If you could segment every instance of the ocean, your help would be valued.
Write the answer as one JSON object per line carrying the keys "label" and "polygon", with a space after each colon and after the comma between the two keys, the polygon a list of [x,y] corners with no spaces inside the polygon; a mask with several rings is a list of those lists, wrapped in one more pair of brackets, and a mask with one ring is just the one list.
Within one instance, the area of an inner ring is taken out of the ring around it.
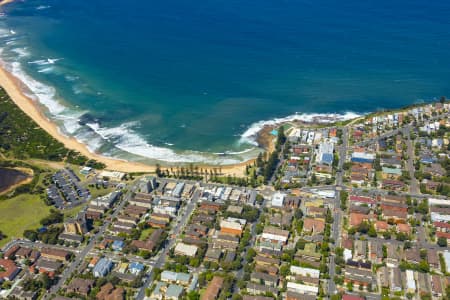
{"label": "ocean", "polygon": [[280,118],[309,118],[315,114],[340,114],[344,118],[383,109],[388,109],[431,100],[450,94],[450,1],[399,0],[395,1],[267,0],[252,1],[222,0],[191,1],[181,0],[124,1],[112,0],[78,1],[44,0],[19,0],[0,9],[0,56],[4,66],[25,83],[27,92],[41,104],[47,116],[57,122],[64,134],[73,136],[87,144],[90,150],[109,156],[151,163],[158,161],[170,163],[195,162],[226,164],[240,162],[255,156],[261,150],[255,143],[255,134],[262,126]]}

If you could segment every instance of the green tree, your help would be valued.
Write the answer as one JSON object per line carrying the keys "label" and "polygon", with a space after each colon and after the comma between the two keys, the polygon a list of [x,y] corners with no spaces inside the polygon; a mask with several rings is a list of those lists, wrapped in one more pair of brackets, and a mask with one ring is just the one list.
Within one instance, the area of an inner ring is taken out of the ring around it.
{"label": "green tree", "polygon": [[437,244],[441,247],[446,247],[447,245],[447,239],[444,237],[439,237],[437,241]]}
{"label": "green tree", "polygon": [[373,224],[370,224],[369,230],[368,231],[368,235],[371,237],[377,237],[377,232]]}
{"label": "green tree", "polygon": [[187,299],[190,300],[199,300],[200,298],[200,294],[196,291],[190,291],[187,295]]}

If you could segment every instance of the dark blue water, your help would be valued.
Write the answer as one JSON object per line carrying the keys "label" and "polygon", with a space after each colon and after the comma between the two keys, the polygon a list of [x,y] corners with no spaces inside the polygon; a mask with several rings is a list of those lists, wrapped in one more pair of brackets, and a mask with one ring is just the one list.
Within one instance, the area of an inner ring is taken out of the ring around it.
{"label": "dark blue water", "polygon": [[[386,1],[265,0],[253,1],[221,0],[198,1],[176,0],[152,1],[132,0],[128,1],[102,0],[90,1],[29,0],[6,6],[7,16],[1,20],[6,28],[14,30],[15,43],[4,48],[5,59],[21,61],[22,70],[46,85],[56,87],[56,98],[73,109],[90,113],[87,121],[101,123],[93,127],[109,141],[95,140],[91,147],[115,156],[114,144],[126,150],[141,148],[135,154],[159,158],[163,147],[173,149],[180,155],[183,150],[210,152],[241,151],[251,146],[239,138],[253,123],[296,113],[343,113],[349,111],[361,113],[384,108],[393,108],[450,94],[450,1]],[[72,127],[66,121],[66,131],[92,141],[83,129]],[[11,55],[16,48],[27,50],[21,57]],[[63,58],[53,63],[46,63],[47,58]],[[170,151],[161,156],[175,154]],[[37,60],[44,62],[28,64]]]}

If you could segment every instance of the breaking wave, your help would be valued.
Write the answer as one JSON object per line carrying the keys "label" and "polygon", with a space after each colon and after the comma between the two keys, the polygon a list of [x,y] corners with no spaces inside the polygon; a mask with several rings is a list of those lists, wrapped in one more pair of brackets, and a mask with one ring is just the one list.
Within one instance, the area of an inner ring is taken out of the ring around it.
{"label": "breaking wave", "polygon": [[296,114],[281,118],[276,118],[269,120],[265,120],[256,122],[251,125],[241,136],[239,142],[251,144],[257,146],[258,144],[256,140],[258,133],[266,126],[275,126],[283,123],[295,121],[311,122],[324,123],[330,123],[338,121],[343,121],[359,117],[360,115],[353,112],[347,112],[343,114],[320,113],[300,114],[296,113]]}
{"label": "breaking wave", "polygon": [[[9,67],[9,71],[25,85],[29,91],[24,91],[28,96],[45,106],[52,117],[60,126],[62,133],[72,136],[86,145],[91,152],[100,152],[104,154],[118,153],[106,145],[111,145],[121,151],[143,158],[171,163],[198,163],[226,165],[239,163],[255,157],[260,150],[257,146],[256,137],[259,131],[266,125],[275,125],[295,120],[312,121],[320,118],[321,122],[329,122],[354,118],[359,115],[350,112],[341,115],[335,114],[297,114],[283,118],[278,118],[254,123],[240,136],[239,143],[252,146],[242,151],[226,151],[222,153],[208,153],[196,151],[176,151],[172,149],[149,144],[144,137],[137,133],[135,129],[140,126],[139,122],[128,122],[115,127],[104,126],[97,122],[88,122],[80,125],[80,120],[86,112],[65,106],[59,100],[55,88],[35,80],[24,71],[19,62],[12,62]],[[43,60],[29,61],[29,64],[52,67],[55,61]],[[66,76],[66,79],[71,81],[79,78]],[[166,143],[169,147],[174,144]]]}
{"label": "breaking wave", "polygon": [[[311,121],[318,118],[322,120],[345,120],[359,116],[353,113],[347,113],[342,115],[332,114],[298,114],[282,118],[256,122],[248,127],[243,134],[236,137],[239,148],[244,149],[240,151],[227,151],[219,153],[212,153],[188,150],[179,150],[170,149],[175,145],[166,141],[160,146],[150,144],[146,138],[138,133],[139,122],[129,122],[114,126],[108,126],[93,118],[83,122],[83,116],[89,113],[76,107],[65,105],[54,87],[37,80],[26,71],[28,66],[38,73],[55,73],[62,76],[66,82],[72,82],[72,90],[74,94],[86,93],[86,87],[80,82],[80,78],[67,70],[63,73],[63,69],[56,63],[63,58],[34,58],[28,47],[20,47],[14,44],[18,36],[9,29],[0,29],[0,37],[3,41],[9,55],[4,55],[5,60],[0,61],[8,71],[23,83],[25,94],[38,103],[45,107],[46,111],[59,127],[62,134],[74,137],[86,145],[89,151],[119,158],[131,158],[131,160],[160,161],[171,163],[199,163],[223,165],[239,163],[255,157],[262,150],[257,146],[256,138],[259,131],[266,125],[275,125],[285,122],[296,120]],[[3,57],[3,48],[0,48],[0,53]],[[186,124],[181,124],[180,128],[185,128]]]}

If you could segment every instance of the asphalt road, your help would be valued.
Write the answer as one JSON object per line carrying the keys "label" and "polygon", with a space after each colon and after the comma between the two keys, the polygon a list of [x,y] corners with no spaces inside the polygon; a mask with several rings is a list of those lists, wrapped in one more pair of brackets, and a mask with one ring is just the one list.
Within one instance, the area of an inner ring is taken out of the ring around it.
{"label": "asphalt road", "polygon": [[102,236],[104,236],[106,230],[112,221],[109,220],[113,220],[123,208],[125,204],[129,201],[136,186],[133,186],[131,190],[127,192],[127,193],[116,208],[110,218],[105,221],[99,230],[90,240],[87,246],[86,246],[76,255],[74,260],[70,263],[69,267],[64,270],[56,285],[52,286],[48,293],[45,295],[43,299],[50,299],[50,296],[58,291],[75,270],[78,270],[88,253],[92,250],[95,245],[96,241]]}
{"label": "asphalt road", "polygon": [[236,282],[233,286],[233,292],[235,293],[240,291],[237,288],[237,282],[243,278],[244,272],[244,266],[248,263],[246,257],[249,249],[254,247],[256,240],[256,226],[260,221],[263,214],[262,208],[263,209],[267,204],[267,199],[265,196],[260,210],[260,214],[258,218],[251,226],[251,239],[249,243],[245,249],[243,258],[242,263],[242,267],[237,271],[235,276],[236,278]]}
{"label": "asphalt road", "polygon": [[[159,268],[163,267],[170,249],[175,245],[176,238],[171,238],[170,236],[173,235],[176,237],[178,237],[181,231],[186,225],[189,218],[196,206],[200,196],[201,192],[197,189],[189,202],[184,209],[184,212],[182,212],[181,219],[177,222],[175,227],[169,232],[168,242],[163,247],[160,253],[157,257],[153,267]],[[150,286],[153,281],[154,273],[154,268],[152,268],[147,275],[144,283],[134,299],[141,300],[145,298],[145,292]],[[178,220],[178,219],[173,222]]]}
{"label": "asphalt road", "polygon": [[410,193],[415,194],[421,193],[420,192],[419,185],[417,180],[415,177],[414,156],[414,149],[413,144],[410,138],[411,125],[406,125],[403,131],[404,137],[406,137],[407,154],[408,158],[407,163],[406,161],[407,170],[409,173],[411,179],[409,184],[410,186]]}
{"label": "asphalt road", "polygon": [[[342,218],[343,213],[340,207],[340,190],[336,189],[334,204],[334,219],[332,227],[332,239],[333,237],[335,247],[340,245],[340,233]],[[348,128],[344,126],[342,136],[343,142],[339,149],[339,158],[338,171],[336,177],[336,185],[341,186],[343,182],[343,164],[345,163],[346,159],[348,143]],[[333,279],[336,273],[335,271],[336,267],[334,259],[334,253],[330,256],[329,267],[329,273],[330,277],[328,285],[328,296],[334,295],[337,291],[336,286]]]}

